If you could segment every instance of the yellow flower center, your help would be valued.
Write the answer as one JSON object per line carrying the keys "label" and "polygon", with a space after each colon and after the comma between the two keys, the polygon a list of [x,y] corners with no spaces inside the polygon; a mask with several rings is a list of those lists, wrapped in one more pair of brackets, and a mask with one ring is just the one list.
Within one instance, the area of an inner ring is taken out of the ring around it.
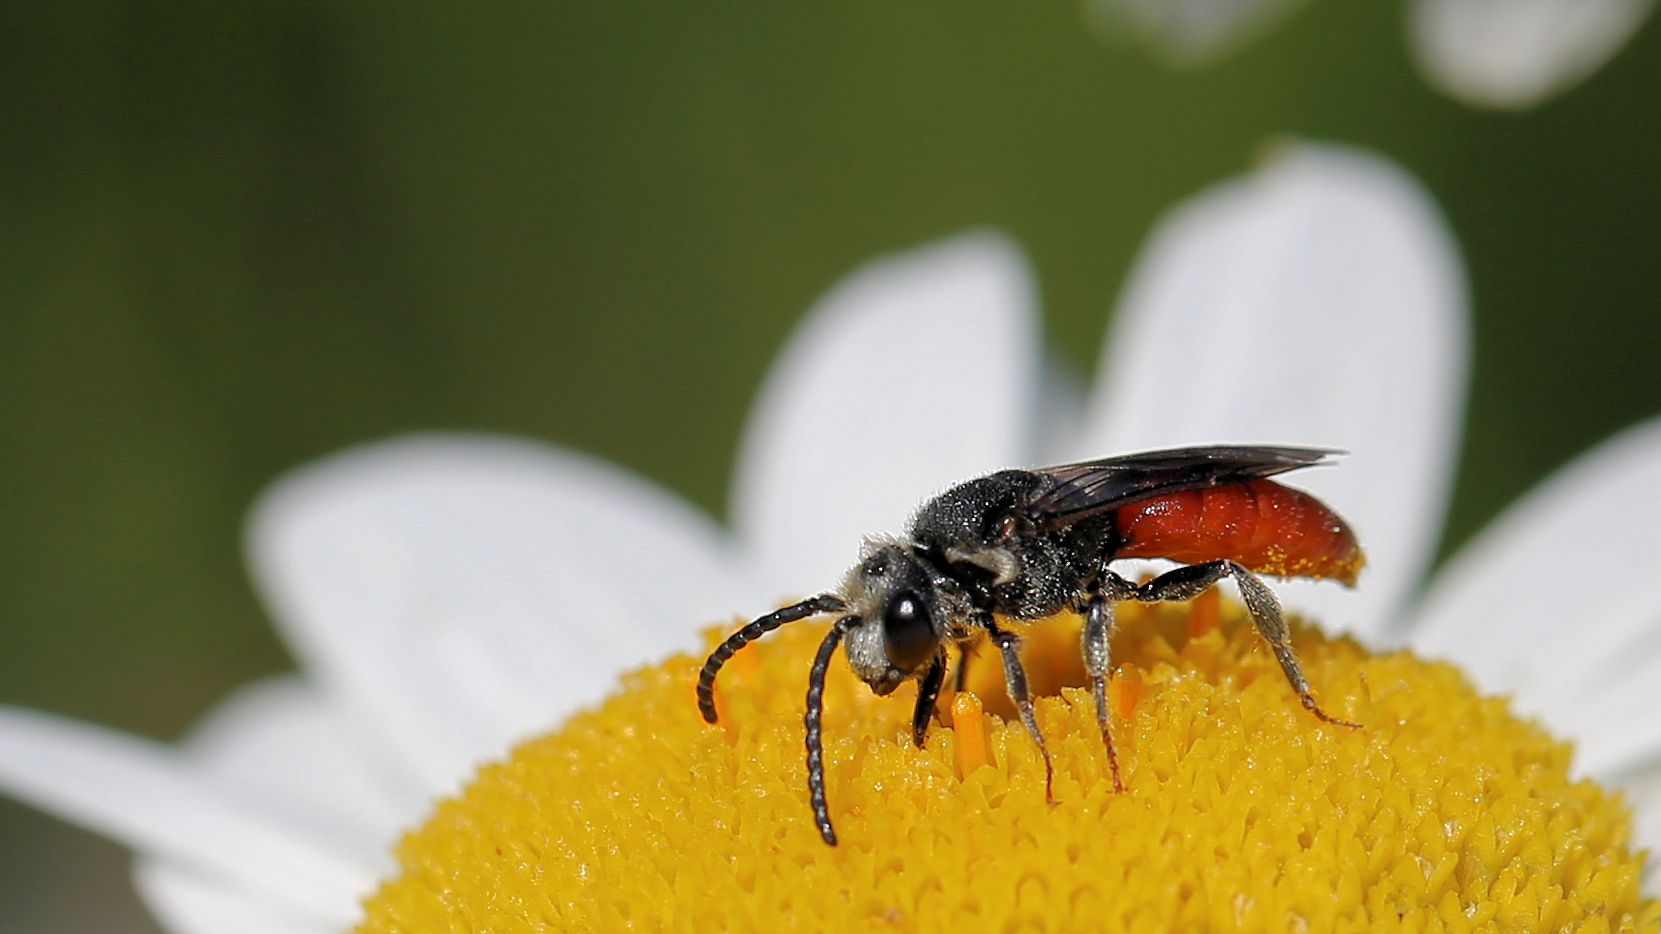
{"label": "yellow flower center", "polygon": [[1299,627],[1294,642],[1325,710],[1363,724],[1356,730],[1322,724],[1302,708],[1238,608],[1203,598],[1191,607],[1122,607],[1114,644],[1114,733],[1128,791],[1114,794],[1089,693],[1066,685],[1082,684],[1076,617],[1058,617],[1028,629],[1027,660],[1041,697],[1037,711],[1055,760],[1055,804],[1045,803],[1043,764],[1019,723],[981,711],[1007,709],[996,664],[971,665],[970,694],[942,697],[940,724],[920,751],[910,743],[911,689],[878,699],[837,662],[827,688],[825,727],[829,803],[842,843],[828,848],[815,832],[805,790],[802,713],[807,670],[824,625],[795,623],[740,654],[720,675],[721,726],[703,724],[692,697],[698,658],[683,656],[627,676],[617,696],[489,767],[398,846],[401,873],[369,900],[362,932],[827,929],[885,926],[906,930],[1351,930],[1652,931],[1661,920],[1661,903],[1643,900],[1625,805],[1593,783],[1569,778],[1570,747],[1508,712],[1505,700],[1479,696],[1454,668],[1402,654],[1370,655],[1355,643]]}

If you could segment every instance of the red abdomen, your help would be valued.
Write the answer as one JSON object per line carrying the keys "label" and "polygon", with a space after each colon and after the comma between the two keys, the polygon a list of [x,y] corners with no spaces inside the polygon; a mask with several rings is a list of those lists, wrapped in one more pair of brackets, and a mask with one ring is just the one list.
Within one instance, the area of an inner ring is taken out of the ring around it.
{"label": "red abdomen", "polygon": [[1272,575],[1335,579],[1352,586],[1365,560],[1352,531],[1336,513],[1308,494],[1266,479],[1162,495],[1124,505],[1114,512],[1120,544],[1116,557],[1164,558],[1188,564],[1228,558],[1252,570]]}

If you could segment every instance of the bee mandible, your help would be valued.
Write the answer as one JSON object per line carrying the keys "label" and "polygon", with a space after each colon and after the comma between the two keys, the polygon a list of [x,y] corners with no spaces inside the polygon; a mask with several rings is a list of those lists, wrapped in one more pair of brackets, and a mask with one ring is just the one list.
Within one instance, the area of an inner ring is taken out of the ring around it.
{"label": "bee mandible", "polygon": [[[1281,446],[1202,446],[1148,452],[1052,467],[1000,471],[953,487],[919,507],[904,537],[870,540],[836,592],[821,594],[753,620],[715,648],[700,671],[696,697],[704,720],[715,724],[714,682],[721,667],[737,650],[786,623],[824,614],[840,614],[819,647],[810,670],[804,722],[810,802],[819,833],[830,846],[838,842],[826,799],[822,736],[824,678],[839,644],[854,672],[878,695],[887,695],[907,680],[920,680],[912,721],[913,742],[922,748],[946,676],[949,644],[958,647],[957,683],[962,686],[964,648],[988,638],[1001,653],[1007,692],[1046,765],[1046,795],[1053,801],[1053,769],[1018,652],[1021,639],[1002,621],[1026,622],[1071,609],[1082,616],[1081,651],[1116,792],[1124,790],[1110,728],[1106,690],[1116,602],[1188,601],[1225,577],[1233,580],[1254,623],[1304,707],[1325,722],[1354,727],[1319,707],[1296,657],[1279,601],[1257,574],[1336,580],[1351,587],[1365,560],[1354,535],[1341,516],[1312,496],[1269,478],[1329,460],[1331,449]],[[1126,558],[1163,558],[1183,565],[1139,583],[1118,575],[1109,564]]]}

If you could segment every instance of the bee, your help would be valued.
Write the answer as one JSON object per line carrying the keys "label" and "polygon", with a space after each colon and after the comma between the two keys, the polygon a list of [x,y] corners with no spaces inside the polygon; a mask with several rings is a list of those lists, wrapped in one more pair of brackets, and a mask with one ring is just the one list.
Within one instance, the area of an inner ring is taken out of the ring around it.
{"label": "bee", "polygon": [[[1124,790],[1111,733],[1106,691],[1116,602],[1188,601],[1225,578],[1234,580],[1256,629],[1266,641],[1303,706],[1322,721],[1348,727],[1358,726],[1327,714],[1317,703],[1294,652],[1279,600],[1257,574],[1333,580],[1352,587],[1365,559],[1353,532],[1337,513],[1310,495],[1270,479],[1289,471],[1329,462],[1335,450],[1284,446],[1201,446],[1147,452],[1038,469],[1007,469],[957,485],[920,506],[903,537],[870,539],[838,589],[777,610],[742,627],[713,650],[700,671],[695,695],[705,722],[717,722],[713,688],[719,670],[740,648],[787,623],[825,614],[839,615],[819,646],[810,670],[804,721],[809,798],[817,828],[826,845],[838,842],[826,799],[822,738],[823,691],[827,669],[840,644],[853,671],[879,696],[912,679],[920,681],[912,721],[913,741],[922,748],[946,676],[949,645],[958,648],[957,684],[963,684],[963,649],[988,638],[1001,654],[1007,692],[1046,766],[1046,796],[1053,802],[1053,768],[1019,655],[1020,638],[1011,624],[1037,620],[1067,609],[1082,615],[1081,649],[1115,791]],[[1182,565],[1139,583],[1119,575],[1109,565],[1127,558],[1166,558]]]}

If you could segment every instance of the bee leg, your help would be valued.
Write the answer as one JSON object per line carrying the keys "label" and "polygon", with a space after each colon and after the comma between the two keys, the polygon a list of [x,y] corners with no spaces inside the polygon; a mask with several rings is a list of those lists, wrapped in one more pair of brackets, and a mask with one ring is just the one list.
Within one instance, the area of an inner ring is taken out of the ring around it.
{"label": "bee leg", "polygon": [[1214,583],[1227,576],[1234,579],[1258,632],[1270,645],[1286,678],[1306,708],[1324,722],[1358,729],[1359,724],[1332,716],[1324,711],[1317,703],[1292,647],[1289,630],[1278,599],[1267,585],[1247,568],[1233,561],[1219,560],[1174,569],[1137,587],[1133,598],[1145,602],[1192,600]]}
{"label": "bee leg", "polygon": [[1085,666],[1091,680],[1095,703],[1095,709],[1116,794],[1124,791],[1119,765],[1111,733],[1106,687],[1111,668],[1110,641],[1114,625],[1113,607],[1108,595],[1098,588],[1093,590],[1084,607],[1084,626],[1082,632],[1082,646]]}
{"label": "bee leg", "polygon": [[920,749],[924,747],[927,733],[935,710],[938,697],[944,682],[946,667],[944,652],[934,658],[921,679],[913,715],[913,737],[915,746]]}
{"label": "bee leg", "polygon": [[987,632],[1002,654],[1004,664],[1007,693],[1017,708],[1023,723],[1039,749],[1046,769],[1046,800],[1053,805],[1053,765],[1037,721],[1025,671],[1019,657],[1020,639],[1014,634],[999,627],[989,617],[984,623]]}
{"label": "bee leg", "polygon": [[970,650],[969,646],[961,643],[954,673],[954,693],[962,693],[966,688],[968,677]]}

